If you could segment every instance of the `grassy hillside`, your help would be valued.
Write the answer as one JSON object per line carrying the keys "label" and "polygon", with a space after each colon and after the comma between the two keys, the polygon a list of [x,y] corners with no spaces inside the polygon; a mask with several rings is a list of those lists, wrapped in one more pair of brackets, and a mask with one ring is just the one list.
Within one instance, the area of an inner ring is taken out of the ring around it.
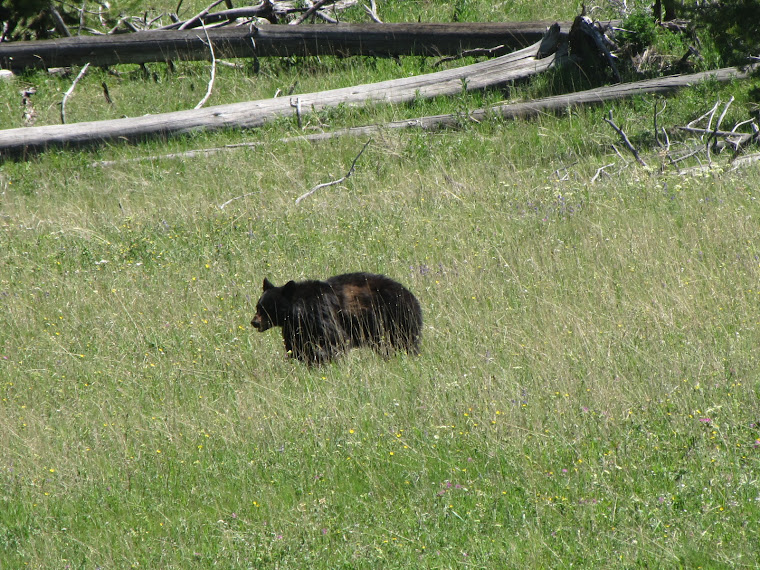
{"label": "grassy hillside", "polygon": [[[0,168],[0,568],[101,568],[652,567],[757,567],[760,437],[760,366],[754,352],[760,341],[760,169],[756,166],[689,177],[675,173],[658,150],[652,128],[655,99],[646,98],[524,122],[491,121],[442,132],[388,132],[374,137],[347,183],[320,190],[296,206],[295,199],[315,185],[343,176],[367,139],[282,143],[279,139],[299,132],[294,120],[281,120],[261,131],[216,133],[82,151],[54,151]],[[356,350],[329,365],[311,369],[285,358],[279,331],[258,334],[249,326],[264,276],[274,281],[325,277],[354,269],[384,273],[406,284],[420,299],[426,321],[421,356],[380,359],[370,351]],[[121,79],[94,70],[82,80],[66,109],[71,121],[193,107],[205,91],[209,64],[185,62],[174,72],[156,64],[147,79],[125,66]],[[277,88],[302,92],[431,71],[432,60],[308,59],[262,62],[262,71],[221,69],[211,104],[271,96]],[[343,109],[307,117],[305,132],[467,109],[563,89],[582,77],[557,73],[510,90],[389,108]],[[578,6],[556,3],[389,3],[387,20],[441,19],[465,7],[471,20],[571,18]],[[658,124],[674,128],[708,111],[715,100],[735,97],[725,124],[747,118],[760,85],[756,79],[729,85],[704,84],[670,98]],[[0,86],[2,124],[23,125],[18,88],[33,85],[38,124],[56,123],[60,98],[73,80],[32,73]],[[243,141],[260,141],[262,145],[203,157],[129,161],[136,158]],[[619,138],[602,119],[610,109],[652,168],[615,153]],[[102,81],[108,82],[114,105],[102,98]],[[121,161],[106,167],[93,164],[102,159]]]}

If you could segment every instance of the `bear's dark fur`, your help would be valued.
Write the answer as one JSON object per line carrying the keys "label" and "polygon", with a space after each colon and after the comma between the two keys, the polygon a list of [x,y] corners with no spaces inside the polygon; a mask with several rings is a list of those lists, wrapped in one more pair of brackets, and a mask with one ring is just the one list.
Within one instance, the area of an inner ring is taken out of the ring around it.
{"label": "bear's dark fur", "polygon": [[419,303],[413,294],[399,283],[385,276],[366,273],[350,273],[329,278],[325,281],[313,280],[298,282],[290,281],[279,288],[264,278],[263,293],[257,304],[256,315],[251,322],[252,326],[261,332],[277,326],[282,327],[284,343],[288,355],[311,365],[328,361],[341,352],[353,347],[369,346],[385,356],[396,350],[403,350],[414,355],[418,352],[422,328],[422,313]]}

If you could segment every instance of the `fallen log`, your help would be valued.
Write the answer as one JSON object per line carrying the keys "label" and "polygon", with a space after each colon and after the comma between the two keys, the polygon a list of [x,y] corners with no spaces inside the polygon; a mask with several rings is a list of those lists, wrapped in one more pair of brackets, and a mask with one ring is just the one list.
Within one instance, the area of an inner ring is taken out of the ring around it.
{"label": "fallen log", "polygon": [[251,128],[260,126],[275,117],[294,114],[294,107],[314,111],[339,105],[362,105],[368,102],[399,103],[409,102],[419,98],[456,95],[464,90],[477,90],[504,85],[512,81],[539,73],[549,68],[555,61],[555,54],[538,60],[535,56],[541,41],[531,46],[510,54],[463,67],[417,76],[302,95],[215,106],[205,108],[138,117],[60,125],[8,129],[0,132],[0,157],[40,150],[53,146],[77,146],[117,140],[137,140],[153,136],[165,136],[199,130],[216,130],[228,128]]}
{"label": "fallen log", "polygon": [[[305,26],[275,25],[208,29],[208,35],[218,58],[243,58],[277,56],[336,55],[344,56],[363,55],[386,56],[415,55],[434,56],[459,54],[463,50],[504,46],[499,55],[527,46],[540,40],[551,22],[527,22],[523,23],[424,23],[309,25]],[[164,30],[112,35],[84,36],[36,41],[0,43],[0,68],[19,69],[34,67],[64,67],[89,63],[94,66],[105,66],[126,63],[162,62],[170,60],[209,60],[209,48],[205,41],[205,35],[197,30]],[[563,31],[569,30],[569,23],[563,23]]]}
{"label": "fallen log", "polygon": [[[468,120],[481,122],[491,117],[501,117],[508,120],[532,118],[544,114],[563,112],[578,106],[599,104],[610,101],[619,100],[645,94],[656,94],[665,95],[708,79],[722,82],[745,77],[752,71],[744,72],[731,67],[717,70],[688,75],[654,79],[598,88],[566,95],[553,96],[525,102],[500,105],[471,111],[465,116],[460,113],[420,117],[386,123],[345,128],[327,132],[287,137],[278,141],[284,143],[303,141],[314,143],[344,136],[371,136],[379,132],[387,130],[417,129],[431,130],[457,126]],[[146,160],[190,158],[243,148],[249,148],[264,145],[259,141],[254,141],[160,155],[153,155],[122,160],[93,162],[92,166],[111,166],[116,164]]]}

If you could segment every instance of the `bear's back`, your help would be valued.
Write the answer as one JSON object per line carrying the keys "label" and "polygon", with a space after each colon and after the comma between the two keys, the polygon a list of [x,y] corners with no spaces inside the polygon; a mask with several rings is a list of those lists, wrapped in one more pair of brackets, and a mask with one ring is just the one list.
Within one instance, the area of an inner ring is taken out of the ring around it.
{"label": "bear's back", "polygon": [[351,320],[357,319],[365,324],[374,321],[382,328],[402,329],[408,334],[415,338],[420,335],[422,323],[422,314],[420,304],[414,295],[401,284],[383,275],[360,272],[339,275],[326,280],[336,297],[343,318]]}
{"label": "bear's back", "polygon": [[383,275],[360,272],[339,275],[329,278],[327,283],[340,300],[343,310],[352,313],[360,313],[377,309],[377,303],[381,301],[385,304],[395,304],[409,298],[416,300],[412,294],[399,283]]}

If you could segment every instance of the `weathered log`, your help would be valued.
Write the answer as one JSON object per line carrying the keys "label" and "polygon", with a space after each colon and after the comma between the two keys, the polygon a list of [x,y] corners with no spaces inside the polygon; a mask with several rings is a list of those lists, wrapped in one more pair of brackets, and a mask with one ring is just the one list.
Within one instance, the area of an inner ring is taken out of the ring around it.
{"label": "weathered log", "polygon": [[[584,91],[554,96],[523,102],[500,105],[472,111],[465,116],[458,114],[436,115],[398,121],[381,125],[347,128],[340,134],[355,135],[368,135],[383,129],[400,129],[412,127],[424,129],[433,129],[458,125],[468,119],[478,121],[486,120],[490,116],[500,116],[506,119],[530,118],[549,113],[563,112],[576,107],[599,104],[609,101],[624,99],[646,94],[666,95],[675,91],[709,80],[724,82],[748,77],[754,70],[760,69],[760,65],[745,69],[733,68],[725,68],[686,75],[678,75],[596,88]],[[322,138],[332,138],[332,133],[321,133],[309,136],[310,140],[318,140]]]}
{"label": "weathered log", "polygon": [[[151,136],[175,134],[197,130],[214,130],[226,128],[252,128],[263,125],[272,118],[293,113],[292,98],[281,98],[234,104],[134,118],[50,126],[20,128],[0,131],[0,159],[55,146],[74,146],[95,144],[118,139],[137,140]],[[554,63],[555,55],[539,60],[529,56],[539,47],[539,43],[507,56],[468,66],[427,75],[298,96],[307,108],[318,110],[343,103],[353,105],[374,101],[397,103],[419,98],[459,93],[463,87],[469,90],[499,85],[526,75],[542,72]],[[605,87],[530,101],[471,111],[467,118],[484,121],[488,116],[499,115],[509,119],[528,118],[552,112],[562,112],[574,107],[648,94],[665,94],[708,80],[723,82],[746,77],[759,68],[760,64],[743,69],[725,68],[687,75],[679,75]],[[375,125],[345,129],[341,134],[353,135],[369,134],[381,128],[394,129],[412,127],[428,129],[460,124],[462,115],[439,115],[399,121],[380,126]],[[313,135],[313,140],[333,137],[334,133]]]}
{"label": "weathered log", "polygon": [[512,81],[539,73],[549,68],[555,61],[554,55],[540,59],[535,58],[540,41],[528,48],[497,58],[462,67],[429,74],[302,95],[231,104],[139,117],[61,125],[19,128],[0,131],[0,156],[40,150],[50,146],[83,145],[114,140],[136,140],[152,136],[163,136],[192,131],[258,127],[275,117],[294,113],[292,102],[298,101],[302,108],[315,111],[339,105],[361,105],[369,102],[400,103],[409,102],[419,98],[455,95],[465,90],[475,90],[504,85]]}
{"label": "weathered log", "polygon": [[598,104],[607,101],[632,97],[645,94],[658,94],[665,95],[686,87],[694,85],[706,80],[725,82],[748,77],[758,66],[744,68],[724,68],[686,75],[676,75],[629,83],[624,83],[578,92],[544,98],[495,108],[496,112],[507,118],[527,118],[550,112],[564,111],[571,108],[592,104]]}
{"label": "weathered log", "polygon": [[[457,55],[461,50],[505,45],[504,53],[527,46],[540,40],[551,22],[529,22],[525,23],[423,23],[310,25],[306,26],[274,25],[211,29],[207,30],[218,58],[242,58],[274,56],[335,55],[345,56],[358,55],[392,56],[407,55]],[[0,43],[0,67],[11,69],[34,67],[63,67],[90,63],[96,67],[124,63],[141,63],[174,60],[209,60],[209,50],[203,33],[197,30],[166,30],[113,35],[87,36],[36,41]],[[570,24],[565,22],[563,29],[568,30]]]}
{"label": "weathered log", "polygon": [[[664,95],[707,79],[725,81],[746,76],[745,72],[740,72],[733,68],[730,68],[684,76],[673,76],[667,81],[657,79],[597,88],[585,91],[533,100],[528,102],[506,104],[470,111],[465,117],[460,113],[419,117],[385,123],[352,127],[326,132],[288,137],[279,140],[282,144],[298,141],[317,142],[345,136],[369,136],[385,130],[416,129],[431,130],[457,126],[468,120],[480,122],[494,116],[500,116],[506,119],[530,118],[543,114],[561,112],[584,105],[600,104],[604,102],[618,100],[649,93]],[[243,148],[257,147],[265,143],[254,141],[166,154],[111,161],[94,162],[92,166],[109,166],[126,162],[135,162],[145,160],[190,158]]]}

